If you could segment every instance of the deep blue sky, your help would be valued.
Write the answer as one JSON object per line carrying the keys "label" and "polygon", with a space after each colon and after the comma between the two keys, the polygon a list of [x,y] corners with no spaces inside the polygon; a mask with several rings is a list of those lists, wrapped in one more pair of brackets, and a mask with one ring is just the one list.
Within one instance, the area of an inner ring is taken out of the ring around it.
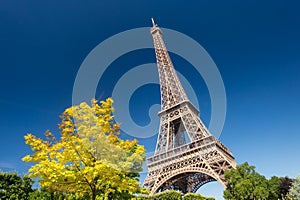
{"label": "deep blue sky", "polygon": [[[0,59],[1,63],[0,84],[0,130],[1,134],[0,147],[0,169],[7,171],[15,170],[21,173],[26,172],[29,166],[21,161],[22,157],[31,151],[24,143],[23,137],[28,131],[40,137],[47,128],[57,133],[58,116],[66,108],[72,105],[72,88],[78,70],[83,60],[94,47],[109,37],[122,31],[134,28],[151,26],[150,18],[154,17],[160,26],[179,31],[193,38],[204,47],[216,63],[224,81],[227,97],[227,114],[225,126],[220,139],[235,155],[237,163],[247,162],[256,166],[258,171],[268,177],[273,175],[293,177],[300,173],[299,125],[300,101],[299,87],[300,83],[300,17],[299,10],[300,4],[296,1],[196,1],[185,2],[181,1],[170,3],[166,1],[100,1],[92,0],[84,1],[74,0],[54,1],[22,0],[1,0],[0,5]],[[132,66],[155,61],[153,50],[130,52],[114,62],[107,72],[106,86],[97,91],[98,97],[110,96],[115,79]],[[208,124],[210,117],[210,98],[201,77],[192,77],[193,72],[185,62],[176,55],[171,55],[176,69],[182,72],[200,90],[196,93],[203,100],[199,102],[203,121]],[[160,101],[157,87],[149,85],[139,89],[133,97],[131,106],[133,118],[139,119],[140,123],[147,122],[147,115],[141,118],[149,106]],[[218,197],[222,188],[215,182],[203,187],[200,192]],[[153,150],[156,138],[141,141],[149,151]]]}

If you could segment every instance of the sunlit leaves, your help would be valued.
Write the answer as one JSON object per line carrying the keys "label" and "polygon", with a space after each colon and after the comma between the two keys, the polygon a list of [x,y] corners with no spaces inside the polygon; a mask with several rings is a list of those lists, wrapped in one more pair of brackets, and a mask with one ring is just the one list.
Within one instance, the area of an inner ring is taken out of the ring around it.
{"label": "sunlit leaves", "polygon": [[137,140],[129,141],[124,141],[118,138],[119,130],[120,125],[113,122],[113,118],[112,114],[113,110],[112,105],[113,101],[110,98],[98,104],[97,100],[92,100],[92,107],[86,103],[82,103],[78,106],[74,106],[66,109],[61,116],[62,122],[58,125],[61,131],[61,135],[60,139],[56,139],[49,130],[45,132],[45,140],[38,138],[31,134],[25,136],[26,143],[31,147],[33,154],[25,156],[22,161],[35,163],[29,170],[29,176],[33,178],[39,178],[39,182],[42,187],[74,193],[75,196],[80,197],[88,194],[94,199],[98,196],[109,197],[116,193],[120,194],[123,190],[130,194],[141,191],[137,177],[138,172],[142,170],[142,165],[145,159],[145,149],[141,146],[137,144]]}

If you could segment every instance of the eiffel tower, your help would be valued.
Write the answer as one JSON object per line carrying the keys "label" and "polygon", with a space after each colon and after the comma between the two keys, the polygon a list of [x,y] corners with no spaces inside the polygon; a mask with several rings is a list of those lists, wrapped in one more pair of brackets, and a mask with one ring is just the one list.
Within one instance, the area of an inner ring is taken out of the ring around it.
{"label": "eiffel tower", "polygon": [[148,173],[143,185],[150,191],[150,195],[166,190],[171,189],[179,190],[184,193],[191,192],[195,192],[203,185],[212,181],[217,181],[225,187],[224,171],[233,167],[235,168],[236,164],[233,156],[229,149],[224,146],[220,141],[211,134],[198,116],[199,112],[189,100],[179,80],[167,50],[163,40],[161,30],[152,18],[152,22],[153,26],[150,31],[153,38],[159,75],[161,96],[161,110],[158,114],[160,118],[160,127],[155,152],[152,157],[147,158]]}

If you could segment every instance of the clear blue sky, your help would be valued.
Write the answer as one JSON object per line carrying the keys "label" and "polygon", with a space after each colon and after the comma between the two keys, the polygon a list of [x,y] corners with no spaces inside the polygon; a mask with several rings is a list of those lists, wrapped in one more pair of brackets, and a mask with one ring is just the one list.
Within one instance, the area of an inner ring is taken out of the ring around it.
{"label": "clear blue sky", "polygon": [[[102,1],[90,0],[86,1],[70,0],[61,1],[15,0],[1,0],[0,5],[0,59],[1,63],[0,84],[0,130],[1,134],[0,147],[0,169],[7,171],[15,170],[21,173],[26,172],[29,166],[21,161],[22,157],[31,151],[24,143],[23,137],[28,131],[40,137],[47,128],[56,134],[60,114],[66,108],[72,105],[72,88],[78,70],[83,60],[94,47],[109,37],[122,31],[151,25],[150,18],[154,17],[160,26],[179,31],[193,38],[204,47],[216,63],[224,81],[227,97],[227,114],[225,126],[220,140],[231,149],[238,163],[248,162],[256,166],[258,171],[268,177],[273,175],[293,177],[300,173],[299,125],[300,121],[300,95],[299,91],[300,81],[300,25],[299,2],[271,0],[267,1],[190,1],[189,3],[181,1],[169,3],[156,0],[150,1]],[[98,97],[109,97],[116,80],[125,71],[136,65],[155,61],[153,50],[141,50],[124,55],[110,66],[104,86],[97,91]],[[147,123],[147,109],[154,103],[159,103],[159,91],[157,86],[149,85],[139,89],[131,99],[132,116],[142,123]],[[174,66],[198,89],[197,94],[200,98],[201,119],[207,124],[210,118],[210,99],[203,80],[191,76],[193,71],[183,60],[173,55]],[[203,187],[200,192],[221,199],[222,187],[217,183],[210,183]],[[139,141],[145,145],[148,151],[153,151],[156,138]]]}

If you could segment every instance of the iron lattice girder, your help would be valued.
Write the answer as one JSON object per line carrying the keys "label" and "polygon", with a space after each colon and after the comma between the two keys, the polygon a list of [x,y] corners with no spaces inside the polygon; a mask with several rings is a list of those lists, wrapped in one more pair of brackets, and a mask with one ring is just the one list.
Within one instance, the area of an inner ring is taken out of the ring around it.
{"label": "iron lattice girder", "polygon": [[196,174],[204,174],[206,178],[198,179],[191,179],[188,185],[184,184],[189,188],[177,188],[184,192],[192,192],[196,191],[204,184],[211,181],[216,180],[225,186],[224,177],[223,175],[225,170],[235,166],[234,158],[229,150],[213,136],[209,136],[190,143],[151,157],[147,159],[148,175],[145,180],[144,185],[146,187],[150,190],[150,195],[170,188],[165,185],[172,183],[172,185],[179,185],[183,181],[187,174],[195,175]]}
{"label": "iron lattice girder", "polygon": [[199,173],[183,173],[185,174],[180,174],[171,178],[171,179],[164,183],[160,188],[163,190],[177,189],[178,190],[183,191],[183,193],[192,192],[196,192],[203,184],[216,180],[205,174]]}
{"label": "iron lattice girder", "polygon": [[174,131],[170,131],[172,124],[175,120],[180,120],[182,128],[186,131],[190,141],[194,141],[202,138],[211,135],[208,130],[203,123],[198,117],[199,111],[188,101],[183,101],[183,102],[163,111],[159,112],[160,122],[160,128],[155,154],[162,153],[170,149],[175,147],[173,143]]}
{"label": "iron lattice girder", "polygon": [[154,156],[147,159],[148,174],[144,182],[144,186],[149,190],[151,195],[155,193],[168,189],[175,189],[180,190],[184,193],[189,192],[195,192],[204,184],[211,181],[219,181],[225,188],[224,171],[228,169],[236,166],[234,158],[230,151],[219,141],[215,137],[211,135],[209,131],[198,116],[199,112],[188,99],[182,86],[178,78],[175,70],[162,38],[162,33],[158,26],[152,20],[153,24],[151,32],[153,38],[156,56],[160,82],[161,100],[161,111],[159,112],[160,122],[159,132]]}
{"label": "iron lattice girder", "polygon": [[168,109],[179,103],[188,99],[178,78],[167,50],[164,43],[162,39],[161,30],[156,26],[151,29],[151,31],[153,38],[154,43],[157,62],[160,82],[161,98],[161,106],[162,110]]}

